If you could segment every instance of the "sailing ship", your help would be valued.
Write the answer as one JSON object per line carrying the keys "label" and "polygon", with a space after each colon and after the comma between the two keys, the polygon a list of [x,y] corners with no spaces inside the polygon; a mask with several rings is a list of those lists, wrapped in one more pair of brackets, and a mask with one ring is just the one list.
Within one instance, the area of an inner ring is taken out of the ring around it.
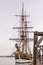
{"label": "sailing ship", "polygon": [[[15,15],[21,17],[21,21],[19,22],[21,22],[21,26],[17,27],[13,27],[13,29],[19,29],[20,35],[19,33],[20,39],[19,37],[17,38],[10,38],[10,40],[16,40],[17,43],[15,45],[16,49],[17,49],[15,53],[14,51],[11,55],[11,57],[14,53],[15,55],[15,59],[21,59],[32,60],[32,55],[28,46],[29,42],[29,41],[33,41],[33,39],[28,37],[28,34],[26,33],[33,33],[33,31],[29,31],[27,30],[30,29],[32,30],[34,28],[31,26],[27,26],[27,23],[31,23],[27,21],[26,18],[30,16],[25,14],[27,13],[24,11],[24,2],[22,5],[22,14],[20,15]],[[29,50],[30,54],[28,52]],[[30,61],[25,61],[28,62]]]}

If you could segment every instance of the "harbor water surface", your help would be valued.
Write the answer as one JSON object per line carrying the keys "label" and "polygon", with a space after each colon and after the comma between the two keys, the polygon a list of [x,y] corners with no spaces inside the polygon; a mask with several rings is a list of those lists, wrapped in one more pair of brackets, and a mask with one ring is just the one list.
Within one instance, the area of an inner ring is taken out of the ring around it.
{"label": "harbor water surface", "polygon": [[15,57],[7,57],[9,58],[4,57],[0,57],[0,65],[31,65],[28,63],[23,63],[21,64],[15,63]]}

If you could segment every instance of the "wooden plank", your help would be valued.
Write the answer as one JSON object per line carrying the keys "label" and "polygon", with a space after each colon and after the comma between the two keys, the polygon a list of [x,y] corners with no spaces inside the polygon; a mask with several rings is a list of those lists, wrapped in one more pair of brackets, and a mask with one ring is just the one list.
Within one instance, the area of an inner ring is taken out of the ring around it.
{"label": "wooden plank", "polygon": [[38,36],[43,36],[43,32],[41,32],[35,31],[34,34]]}
{"label": "wooden plank", "polygon": [[34,53],[33,58],[33,65],[36,65],[36,57],[37,47],[36,49],[35,45],[37,42],[37,38],[38,38],[34,33],[34,46],[33,55]]}
{"label": "wooden plank", "polygon": [[37,48],[43,39],[43,36],[40,36],[42,37],[38,40],[36,45],[34,46]]}

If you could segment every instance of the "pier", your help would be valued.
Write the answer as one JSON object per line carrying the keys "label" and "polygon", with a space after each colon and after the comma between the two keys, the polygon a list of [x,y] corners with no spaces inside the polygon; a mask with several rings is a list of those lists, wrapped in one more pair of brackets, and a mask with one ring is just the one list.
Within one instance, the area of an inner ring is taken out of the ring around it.
{"label": "pier", "polygon": [[[43,40],[43,32],[36,32],[38,31],[34,32],[34,46],[33,55],[34,53],[33,60],[33,65],[43,65],[43,45],[40,45]],[[39,36],[41,36],[39,40],[38,39]],[[42,55],[41,53],[42,51]]]}

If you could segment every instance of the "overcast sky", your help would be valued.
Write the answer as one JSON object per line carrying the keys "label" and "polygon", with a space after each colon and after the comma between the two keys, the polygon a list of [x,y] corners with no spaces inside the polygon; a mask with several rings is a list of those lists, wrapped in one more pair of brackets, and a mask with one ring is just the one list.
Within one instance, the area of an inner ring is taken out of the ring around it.
{"label": "overcast sky", "polygon": [[0,0],[0,55],[10,55],[14,50],[15,49],[14,44],[15,44],[14,41],[10,41],[9,39],[10,37],[14,37],[14,36],[16,32],[11,28],[18,25],[17,24],[18,22],[16,21],[19,21],[19,18],[17,18],[16,19],[15,14],[21,14],[22,4],[23,1],[24,3],[24,9],[26,10],[27,14],[31,15],[30,16],[30,20],[32,23],[33,28],[34,26],[34,30],[39,31],[43,31],[43,0]]}

